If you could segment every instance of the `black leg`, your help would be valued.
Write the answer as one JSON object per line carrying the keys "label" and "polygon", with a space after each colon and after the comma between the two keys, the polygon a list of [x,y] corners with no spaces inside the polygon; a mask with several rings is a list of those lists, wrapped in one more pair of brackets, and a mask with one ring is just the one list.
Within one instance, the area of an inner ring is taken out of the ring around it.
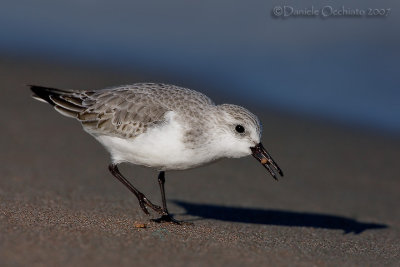
{"label": "black leg", "polygon": [[164,209],[152,203],[146,198],[144,194],[137,190],[120,172],[117,166],[118,165],[113,163],[109,165],[109,169],[112,174],[116,178],[123,184],[138,198],[139,204],[142,209],[145,213],[149,215],[149,213],[146,207],[146,205],[155,211],[162,215],[164,215]]}
{"label": "black leg", "polygon": [[178,221],[173,218],[169,213],[167,207],[165,192],[164,183],[165,185],[165,172],[163,171],[159,172],[158,181],[160,188],[162,200],[162,211],[163,209],[162,215],[160,218],[152,220],[152,221],[157,222],[168,222],[178,224],[189,224],[189,223]]}
{"label": "black leg", "polygon": [[159,172],[158,181],[160,188],[162,200],[162,203],[163,215],[168,215],[169,213],[167,207],[165,193],[164,185],[165,183],[165,172],[163,171]]}

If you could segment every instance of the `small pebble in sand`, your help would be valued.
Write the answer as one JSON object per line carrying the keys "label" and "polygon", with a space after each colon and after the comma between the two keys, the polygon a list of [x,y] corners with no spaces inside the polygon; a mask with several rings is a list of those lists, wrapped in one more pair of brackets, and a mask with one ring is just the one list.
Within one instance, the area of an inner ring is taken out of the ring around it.
{"label": "small pebble in sand", "polygon": [[147,228],[146,224],[145,223],[135,222],[134,224],[135,228]]}

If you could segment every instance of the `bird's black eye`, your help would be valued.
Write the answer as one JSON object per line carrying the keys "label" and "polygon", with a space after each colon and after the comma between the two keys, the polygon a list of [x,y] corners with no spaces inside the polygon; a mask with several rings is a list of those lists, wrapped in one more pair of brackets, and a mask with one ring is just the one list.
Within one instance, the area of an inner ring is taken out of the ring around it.
{"label": "bird's black eye", "polygon": [[243,126],[241,125],[236,125],[235,130],[239,133],[244,133],[245,130]]}

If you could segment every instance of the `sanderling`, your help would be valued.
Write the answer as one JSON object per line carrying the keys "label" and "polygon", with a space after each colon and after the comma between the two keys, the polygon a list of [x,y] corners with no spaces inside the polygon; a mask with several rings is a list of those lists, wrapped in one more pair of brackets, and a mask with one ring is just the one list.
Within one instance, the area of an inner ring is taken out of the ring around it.
{"label": "sanderling", "polygon": [[[182,170],[202,165],[224,157],[235,158],[252,155],[266,168],[273,177],[277,179],[276,171],[283,177],[281,170],[260,142],[262,129],[259,119],[245,108],[230,104],[215,105],[211,99],[196,91],[172,85],[153,83],[137,83],[137,84],[114,87],[100,90],[77,91],[73,90],[63,90],[31,85],[34,98],[51,104],[59,112],[63,115],[74,118],[81,122],[83,129],[100,142],[109,151],[112,160],[108,170],[137,197],[141,208],[145,213],[149,215],[148,207],[160,214],[162,218],[155,220],[179,223],[172,218],[167,208],[164,186],[165,180],[165,171],[172,170]],[[125,162],[155,168],[160,171],[158,177],[162,200],[162,207],[155,205],[130,183],[119,171],[118,164]]]}

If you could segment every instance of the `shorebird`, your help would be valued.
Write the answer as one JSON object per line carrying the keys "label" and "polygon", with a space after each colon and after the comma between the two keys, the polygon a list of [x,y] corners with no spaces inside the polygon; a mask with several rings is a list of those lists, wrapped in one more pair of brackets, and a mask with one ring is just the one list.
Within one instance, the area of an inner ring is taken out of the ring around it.
{"label": "shorebird", "polygon": [[[247,109],[236,105],[228,104],[217,105],[209,98],[203,94],[196,91],[172,85],[157,83],[138,83],[97,90],[66,90],[30,85],[33,94],[33,98],[51,104],[55,110],[65,116],[77,119],[82,125],[84,130],[100,142],[111,155],[110,172],[136,196],[143,211],[149,216],[148,207],[162,216],[156,222],[166,222],[181,223],[172,217],[167,208],[164,186],[165,182],[165,171],[172,170],[182,170],[196,167],[225,157],[230,158],[236,158],[253,155],[269,172],[277,180],[276,172],[283,176],[281,170],[260,142],[262,129],[259,119]],[[162,200],[162,207],[155,205],[126,179],[118,169],[118,165],[124,162],[155,168],[159,171],[158,179]]]}

